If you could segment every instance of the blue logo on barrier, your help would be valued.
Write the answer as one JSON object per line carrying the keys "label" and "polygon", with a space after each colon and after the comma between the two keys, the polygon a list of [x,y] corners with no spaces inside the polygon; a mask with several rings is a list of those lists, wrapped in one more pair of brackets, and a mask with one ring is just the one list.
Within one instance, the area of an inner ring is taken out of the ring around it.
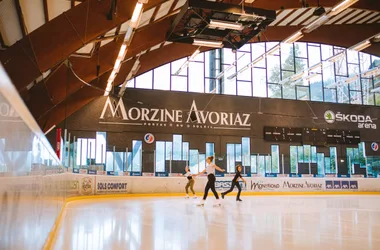
{"label": "blue logo on barrier", "polygon": [[73,173],[79,173],[79,169],[75,168],[73,169]]}
{"label": "blue logo on barrier", "polygon": [[326,189],[333,189],[333,181],[326,181]]}
{"label": "blue logo on barrier", "polygon": [[265,177],[277,177],[277,174],[275,173],[265,173]]}
{"label": "blue logo on barrier", "polygon": [[358,190],[358,181],[338,181],[326,180],[325,185],[326,183],[326,188],[327,190],[331,189],[342,190]]}
{"label": "blue logo on barrier", "polygon": [[[215,188],[218,189],[230,189],[231,187],[232,182],[230,181],[216,181],[215,184]],[[241,181],[239,181],[239,185],[241,186],[242,190],[246,190],[247,188],[246,184],[245,184]]]}
{"label": "blue logo on barrier", "polygon": [[333,181],[334,190],[335,189],[341,189],[341,182],[339,181]]}
{"label": "blue logo on barrier", "polygon": [[350,181],[350,189],[358,189],[358,182],[356,181]]}
{"label": "blue logo on barrier", "polygon": [[95,174],[96,176],[97,171],[95,170],[88,170],[88,174]]}
{"label": "blue logo on barrier", "polygon": [[349,181],[342,181],[341,184],[342,189],[349,189],[350,188]]}
{"label": "blue logo on barrier", "polygon": [[114,171],[107,171],[107,175],[114,175]]}

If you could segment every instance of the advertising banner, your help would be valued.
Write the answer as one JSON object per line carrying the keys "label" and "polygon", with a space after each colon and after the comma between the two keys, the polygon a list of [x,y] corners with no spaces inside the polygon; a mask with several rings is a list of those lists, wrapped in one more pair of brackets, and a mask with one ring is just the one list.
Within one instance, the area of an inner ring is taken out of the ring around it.
{"label": "advertising banner", "polygon": [[124,194],[128,192],[128,179],[130,178],[121,177],[101,176],[97,176],[96,179],[96,183],[95,194]]}

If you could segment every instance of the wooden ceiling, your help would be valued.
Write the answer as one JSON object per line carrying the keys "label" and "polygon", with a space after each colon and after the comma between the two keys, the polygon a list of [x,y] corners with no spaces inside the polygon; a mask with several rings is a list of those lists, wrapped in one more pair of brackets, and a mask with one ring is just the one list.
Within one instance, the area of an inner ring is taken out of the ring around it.
{"label": "wooden ceiling", "polygon": [[[111,72],[122,42],[118,37],[125,32],[137,0],[117,1],[116,13],[111,20],[107,20],[112,0],[85,0],[81,1],[63,0],[0,0],[0,60],[34,116],[44,131],[57,124],[98,96],[103,95],[108,77]],[[165,37],[175,16],[186,0],[149,0],[148,4],[144,5],[144,12],[139,26],[128,50],[126,58],[113,84],[121,85],[132,67],[137,55],[140,56],[141,66],[137,75],[169,62],[192,54],[195,49],[192,45],[165,42]],[[303,37],[300,41],[323,43],[345,47],[349,47],[380,32],[380,0],[360,0],[350,8],[331,19],[324,25]],[[317,1],[308,0],[308,7],[302,7],[299,0],[285,0],[279,1],[257,0],[250,5],[257,8],[277,10],[277,20],[271,24],[263,34],[268,41],[280,41],[316,19],[312,14],[316,7]],[[376,43],[363,51],[380,56],[380,44]],[[327,10],[339,2],[339,0],[320,0],[320,4]],[[239,0],[226,0],[223,2],[238,4]],[[66,66],[70,63],[72,70]]]}

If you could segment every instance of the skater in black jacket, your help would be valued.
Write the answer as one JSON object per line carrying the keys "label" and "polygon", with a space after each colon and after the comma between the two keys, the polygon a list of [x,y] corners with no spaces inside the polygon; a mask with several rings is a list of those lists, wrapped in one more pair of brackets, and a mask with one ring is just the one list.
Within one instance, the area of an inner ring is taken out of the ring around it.
{"label": "skater in black jacket", "polygon": [[246,182],[242,176],[241,175],[242,167],[241,165],[237,165],[236,168],[236,173],[232,181],[231,188],[228,190],[222,193],[221,194],[223,200],[224,198],[224,196],[233,191],[234,187],[236,186],[238,189],[237,198],[236,196],[236,201],[243,201],[240,198],[241,188],[239,182],[238,184],[238,180],[239,178],[244,181],[245,184]]}

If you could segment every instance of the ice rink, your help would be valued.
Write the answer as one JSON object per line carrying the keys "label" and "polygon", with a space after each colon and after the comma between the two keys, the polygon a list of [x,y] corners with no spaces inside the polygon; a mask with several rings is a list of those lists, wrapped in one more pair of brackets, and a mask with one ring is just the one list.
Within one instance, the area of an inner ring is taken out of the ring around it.
{"label": "ice rink", "polygon": [[243,203],[235,203],[235,196],[228,196],[222,201],[222,207],[212,207],[216,199],[210,195],[204,208],[195,206],[200,200],[186,199],[178,197],[130,198],[100,199],[77,201],[69,203],[56,238],[55,249],[122,249],[135,250],[139,249],[148,250],[196,250],[207,249],[214,250],[235,249],[244,250],[263,249],[267,250],[280,249],[304,250],[309,249],[342,249],[349,250],[380,249],[380,196],[367,195],[327,196],[242,196]]}

